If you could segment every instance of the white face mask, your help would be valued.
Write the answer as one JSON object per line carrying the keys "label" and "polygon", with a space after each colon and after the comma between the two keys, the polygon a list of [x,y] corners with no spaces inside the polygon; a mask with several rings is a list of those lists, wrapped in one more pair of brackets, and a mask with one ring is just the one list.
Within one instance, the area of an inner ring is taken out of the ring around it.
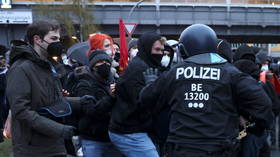
{"label": "white face mask", "polygon": [[174,51],[173,63],[178,63],[183,61],[183,60],[180,54],[178,47],[177,46],[175,53]]}
{"label": "white face mask", "polygon": [[261,71],[265,71],[268,72],[269,70],[268,65],[266,64],[264,65],[262,65],[261,70]]}
{"label": "white face mask", "polygon": [[178,58],[177,53],[174,53],[173,62],[177,62],[178,60]]}
{"label": "white face mask", "polygon": [[114,60],[112,62],[112,67],[114,67],[114,68],[119,66],[119,63]]}
{"label": "white face mask", "polygon": [[138,53],[138,49],[131,49],[130,54],[130,59],[134,58],[137,54]]}
{"label": "white face mask", "polygon": [[163,67],[167,67],[170,62],[170,57],[166,55],[162,57],[161,64]]}
{"label": "white face mask", "polygon": [[108,49],[105,51],[107,55],[108,54],[111,58],[113,55],[113,53],[111,49]]}
{"label": "white face mask", "polygon": [[69,65],[69,61],[67,57],[68,56],[63,56],[61,57],[64,65]]}

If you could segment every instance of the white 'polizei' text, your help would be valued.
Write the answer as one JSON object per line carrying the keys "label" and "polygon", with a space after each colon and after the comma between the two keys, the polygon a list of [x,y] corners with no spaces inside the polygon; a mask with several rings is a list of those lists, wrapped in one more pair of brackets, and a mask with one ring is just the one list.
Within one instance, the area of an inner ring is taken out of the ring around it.
{"label": "white 'polizei' text", "polygon": [[177,68],[176,75],[176,79],[183,77],[187,79],[191,78],[198,79],[207,79],[216,80],[220,80],[220,69],[216,68],[202,67],[196,68],[198,67],[185,67],[187,68],[180,67],[182,68]]}

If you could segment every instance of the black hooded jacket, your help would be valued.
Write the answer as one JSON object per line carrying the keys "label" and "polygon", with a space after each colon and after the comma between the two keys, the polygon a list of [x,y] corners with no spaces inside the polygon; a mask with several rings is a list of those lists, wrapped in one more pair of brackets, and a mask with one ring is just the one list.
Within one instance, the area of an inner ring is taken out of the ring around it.
{"label": "black hooded jacket", "polygon": [[64,140],[61,135],[63,131],[64,125],[55,121],[40,115],[35,111],[40,107],[50,105],[58,99],[61,94],[61,85],[58,78],[53,76],[54,74],[51,69],[51,64],[45,59],[40,58],[31,45],[28,44],[21,41],[14,41],[11,50],[10,61],[11,66],[7,75],[7,87],[6,91],[8,100],[11,107],[12,117],[13,152],[15,157],[28,157],[33,156],[48,157],[53,156],[66,155],[66,152],[64,144]]}
{"label": "black hooded jacket", "polygon": [[138,44],[138,51],[137,56],[138,56],[150,67],[157,68],[161,66],[159,61],[158,63],[157,60],[153,57],[152,56],[151,51],[152,47],[155,42],[156,41],[161,39],[161,37],[160,36],[156,34],[151,32],[152,33],[146,33],[139,39]]}
{"label": "black hooded jacket", "polygon": [[[249,60],[243,59],[236,61],[234,64],[240,71],[245,73],[253,77],[254,79],[259,80],[260,70],[258,66],[253,62]],[[275,115],[277,116],[279,114],[280,110],[280,101],[277,95],[271,82],[268,81],[264,83],[260,81],[259,82],[262,86],[267,95],[269,96],[272,102],[272,110],[274,114]]]}
{"label": "black hooded jacket", "polygon": [[241,45],[236,51],[233,57],[233,60],[234,62],[241,59],[245,59],[252,60],[254,63],[256,59],[255,54],[253,48],[248,46],[249,45]]}
{"label": "black hooded jacket", "polygon": [[146,33],[139,39],[138,43],[138,47],[139,51],[136,57],[131,61],[126,69],[124,74],[120,77],[116,85],[116,103],[113,108],[111,120],[109,128],[111,132],[123,134],[129,133],[146,132],[150,129],[152,121],[151,114],[148,108],[143,107],[139,100],[139,94],[141,90],[145,85],[143,73],[147,68],[152,67],[158,67],[159,65],[155,58],[152,57],[151,52],[152,47],[155,41],[160,40],[160,36],[154,33]]}

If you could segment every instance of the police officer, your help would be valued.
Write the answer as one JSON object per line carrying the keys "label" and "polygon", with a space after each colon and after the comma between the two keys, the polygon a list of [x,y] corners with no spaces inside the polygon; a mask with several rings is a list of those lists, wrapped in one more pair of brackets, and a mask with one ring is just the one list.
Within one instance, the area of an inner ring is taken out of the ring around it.
{"label": "police officer", "polygon": [[234,156],[232,149],[239,131],[238,128],[240,114],[249,114],[251,119],[255,121],[257,126],[263,127],[267,127],[272,118],[271,105],[271,101],[259,85],[256,80],[241,72],[216,53],[217,38],[215,32],[208,26],[201,24],[195,24],[184,30],[181,34],[178,49],[183,57],[184,61],[175,66],[169,71],[163,74],[155,81],[156,76],[152,70],[148,69],[144,74],[145,80],[148,85],[142,89],[140,98],[144,106],[148,106],[153,107],[154,111],[158,112],[167,107],[171,108],[170,114],[169,133],[167,140],[167,151],[168,157],[185,157],[230,156]]}

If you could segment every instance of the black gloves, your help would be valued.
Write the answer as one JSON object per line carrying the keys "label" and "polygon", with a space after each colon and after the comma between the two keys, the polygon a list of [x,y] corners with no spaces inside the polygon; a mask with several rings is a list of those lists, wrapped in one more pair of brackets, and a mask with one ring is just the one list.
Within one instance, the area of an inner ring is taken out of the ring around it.
{"label": "black gloves", "polygon": [[158,77],[158,69],[154,68],[148,68],[144,73],[143,71],[143,75],[145,80],[146,85],[151,83],[157,79]]}
{"label": "black gloves", "polygon": [[89,95],[86,95],[82,96],[80,100],[82,106],[83,105],[92,104],[96,104],[96,98],[93,96]]}
{"label": "black gloves", "polygon": [[65,139],[70,139],[74,136],[74,132],[76,128],[72,126],[66,125],[64,125],[63,132],[62,133],[62,137]]}

